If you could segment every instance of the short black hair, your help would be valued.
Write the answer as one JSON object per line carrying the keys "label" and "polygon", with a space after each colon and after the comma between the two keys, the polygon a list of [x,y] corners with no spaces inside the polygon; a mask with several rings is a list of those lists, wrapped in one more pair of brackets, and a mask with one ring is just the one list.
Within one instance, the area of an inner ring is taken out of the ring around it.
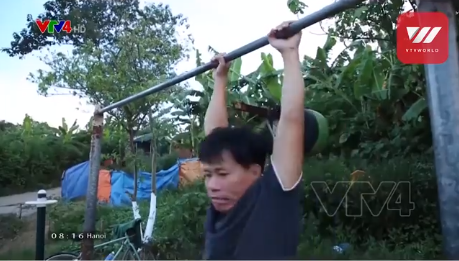
{"label": "short black hair", "polygon": [[272,152],[272,141],[264,135],[257,133],[246,127],[226,127],[224,128],[216,128],[201,142],[199,150],[199,158],[201,162],[209,164],[215,163],[221,161],[222,155],[225,151],[229,152],[233,157],[236,162],[245,168],[249,168],[253,164],[257,164],[264,168],[266,157]]}

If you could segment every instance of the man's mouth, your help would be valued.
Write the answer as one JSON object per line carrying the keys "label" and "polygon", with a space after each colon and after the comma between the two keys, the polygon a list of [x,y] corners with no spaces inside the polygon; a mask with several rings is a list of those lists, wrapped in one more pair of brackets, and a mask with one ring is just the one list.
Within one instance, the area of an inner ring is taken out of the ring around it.
{"label": "man's mouth", "polygon": [[224,204],[229,202],[229,199],[227,198],[216,197],[212,197],[212,202],[215,204]]}

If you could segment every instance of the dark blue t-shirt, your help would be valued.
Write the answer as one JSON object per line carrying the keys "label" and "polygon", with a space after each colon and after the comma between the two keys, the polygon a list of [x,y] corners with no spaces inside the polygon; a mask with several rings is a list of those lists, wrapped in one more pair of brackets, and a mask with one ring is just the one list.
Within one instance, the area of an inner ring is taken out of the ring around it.
{"label": "dark blue t-shirt", "polygon": [[225,259],[241,260],[268,259],[274,260],[295,258],[301,229],[301,223],[303,211],[300,203],[302,182],[290,191],[284,191],[275,173],[273,168],[270,164],[262,175],[246,192],[229,213],[222,215],[211,206],[208,210],[205,227],[206,233],[204,259],[220,260]]}

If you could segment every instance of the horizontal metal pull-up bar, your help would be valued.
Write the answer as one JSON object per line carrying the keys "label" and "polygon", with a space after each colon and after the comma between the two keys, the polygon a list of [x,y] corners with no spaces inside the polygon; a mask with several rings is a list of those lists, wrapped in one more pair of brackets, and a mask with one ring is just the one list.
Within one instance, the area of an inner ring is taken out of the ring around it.
{"label": "horizontal metal pull-up bar", "polygon": [[[119,108],[129,103],[142,98],[148,95],[158,92],[201,74],[214,68],[218,65],[214,63],[207,63],[192,70],[184,73],[162,83],[138,93],[100,109],[97,113],[104,113],[114,109]],[[362,0],[341,0],[328,6],[301,19],[292,23],[287,31],[289,35],[279,35],[279,38],[286,38],[297,33],[303,29],[314,24],[355,6],[364,1]],[[226,61],[231,61],[256,50],[268,45],[268,38],[265,36],[233,51],[224,56]]]}

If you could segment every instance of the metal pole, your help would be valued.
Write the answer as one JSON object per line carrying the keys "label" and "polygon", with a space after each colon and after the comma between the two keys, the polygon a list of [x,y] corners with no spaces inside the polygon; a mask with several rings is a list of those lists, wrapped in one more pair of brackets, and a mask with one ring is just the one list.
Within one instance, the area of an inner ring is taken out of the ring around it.
{"label": "metal pole", "polygon": [[[36,232],[36,246],[35,259],[38,260],[44,260],[45,256],[44,249],[45,251],[45,237],[46,215],[46,205],[37,205],[37,211]],[[37,195],[37,201],[46,201],[47,199],[47,195],[45,190],[40,190]]]}
{"label": "metal pole", "polygon": [[[287,38],[290,36],[295,34],[305,28],[357,5],[363,2],[363,0],[340,0],[291,24],[286,35],[279,35],[278,38]],[[212,69],[216,67],[217,63],[208,63],[182,74],[155,86],[119,101],[101,109],[99,112],[104,113],[123,106],[129,103],[142,98],[148,95],[158,92],[175,85]],[[224,56],[226,61],[231,61],[256,50],[269,44],[266,36],[265,36],[233,51]]]}
{"label": "metal pole", "polygon": [[418,11],[423,12],[435,12],[439,11],[445,13],[449,19],[449,54],[448,59],[444,64],[425,65],[425,70],[427,81],[427,90],[435,156],[435,160],[442,231],[444,254],[446,258],[453,260],[459,260],[459,101],[459,67],[455,12],[451,1],[437,0],[422,0],[418,2]]}
{"label": "metal pole", "polygon": [[[97,202],[97,197],[99,173],[101,157],[101,145],[103,125],[103,114],[97,112],[100,106],[96,106],[96,111],[93,116],[91,141],[90,156],[90,171],[89,175],[86,199],[86,205],[83,229],[83,233],[94,233],[96,226]],[[85,237],[82,241],[81,246],[82,256],[82,260],[91,260],[93,256],[94,246],[94,240],[89,237]]]}
{"label": "metal pole", "polygon": [[46,205],[51,204],[57,203],[57,200],[47,200],[47,194],[45,190],[39,190],[37,194],[37,201],[28,201],[24,203],[27,205],[35,205],[37,208],[36,234],[36,243],[35,256],[35,260],[45,260],[45,244],[46,230],[45,232],[46,224]]}

